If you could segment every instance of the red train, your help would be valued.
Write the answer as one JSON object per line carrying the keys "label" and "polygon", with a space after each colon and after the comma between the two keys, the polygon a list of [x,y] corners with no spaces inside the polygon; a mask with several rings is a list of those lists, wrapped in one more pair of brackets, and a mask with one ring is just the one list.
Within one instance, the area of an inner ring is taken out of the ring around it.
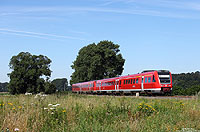
{"label": "red train", "polygon": [[139,92],[144,93],[142,92],[153,93],[171,93],[172,89],[172,76],[170,72],[166,70],[147,70],[149,71],[144,71],[141,73],[136,74],[106,79],[86,82],[74,84],[72,86],[72,92],[81,93],[115,93],[119,92],[124,93],[134,93]]}

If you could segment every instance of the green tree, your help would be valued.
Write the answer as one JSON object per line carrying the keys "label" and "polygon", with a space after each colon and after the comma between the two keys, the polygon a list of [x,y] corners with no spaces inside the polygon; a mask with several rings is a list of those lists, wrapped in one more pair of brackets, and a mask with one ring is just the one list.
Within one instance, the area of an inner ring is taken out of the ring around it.
{"label": "green tree", "polygon": [[8,87],[8,83],[6,82],[4,83],[0,83],[0,92],[8,92],[7,85]]}
{"label": "green tree", "polygon": [[47,94],[55,93],[56,91],[56,86],[52,83],[48,81],[47,81],[44,86],[45,87],[45,91],[43,91]]}
{"label": "green tree", "polygon": [[75,70],[71,76],[70,84],[81,82],[89,81],[92,80],[96,80],[105,78],[109,78],[121,75],[123,71],[124,68],[123,68],[125,61],[120,53],[119,47],[121,47],[117,44],[112,43],[114,42],[108,41],[101,41],[97,44],[94,43],[87,46],[86,46],[81,49],[80,50],[76,59],[71,67]]}
{"label": "green tree", "polygon": [[[48,81],[51,74],[50,66],[51,60],[47,57],[42,55],[36,56],[38,55],[31,55],[30,53],[26,52],[22,52],[17,55],[18,56],[13,56],[10,61],[9,66],[13,71],[9,74],[8,74],[10,78],[10,82],[8,86],[9,90],[11,94],[17,94],[29,92],[34,93],[45,92],[45,82]],[[45,77],[46,79],[46,80],[44,79]]]}
{"label": "green tree", "polygon": [[66,78],[61,78],[63,79],[55,79],[51,82],[57,87],[55,88],[59,91],[67,91],[68,89],[68,82]]}
{"label": "green tree", "polygon": [[200,91],[200,72],[198,71],[190,73],[173,74],[172,76],[173,78],[173,94],[176,95],[194,95]]}

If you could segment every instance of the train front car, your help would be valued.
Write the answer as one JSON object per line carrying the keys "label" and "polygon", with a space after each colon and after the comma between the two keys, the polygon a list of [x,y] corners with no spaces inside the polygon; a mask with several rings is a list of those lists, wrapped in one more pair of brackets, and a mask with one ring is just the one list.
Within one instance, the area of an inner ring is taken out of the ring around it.
{"label": "train front car", "polygon": [[165,93],[163,94],[167,93],[171,93],[172,89],[172,76],[170,72],[166,70],[161,70],[157,71],[157,73],[159,81],[160,84],[159,84],[161,88],[161,93]]}
{"label": "train front car", "polygon": [[171,93],[172,89],[172,76],[170,72],[166,70],[146,70],[148,71],[143,71],[141,74],[142,81],[141,82],[141,92],[145,92],[156,93],[166,94],[167,93]]}

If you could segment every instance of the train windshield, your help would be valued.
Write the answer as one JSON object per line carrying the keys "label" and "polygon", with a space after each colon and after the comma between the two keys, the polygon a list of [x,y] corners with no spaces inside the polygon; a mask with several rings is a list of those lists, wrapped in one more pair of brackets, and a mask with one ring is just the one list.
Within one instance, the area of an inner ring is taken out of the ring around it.
{"label": "train windshield", "polygon": [[158,71],[158,73],[161,85],[162,84],[167,84],[171,83],[170,76],[170,72],[168,71]]}

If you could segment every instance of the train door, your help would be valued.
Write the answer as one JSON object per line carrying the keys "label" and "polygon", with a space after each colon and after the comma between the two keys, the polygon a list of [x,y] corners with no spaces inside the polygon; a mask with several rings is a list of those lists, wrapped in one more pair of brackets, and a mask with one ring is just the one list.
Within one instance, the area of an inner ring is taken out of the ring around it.
{"label": "train door", "polygon": [[142,76],[141,85],[141,91],[144,91],[144,76]]}
{"label": "train door", "polygon": [[119,79],[115,81],[115,90],[118,91],[119,89]]}
{"label": "train door", "polygon": [[101,90],[101,83],[100,81],[99,90]]}

